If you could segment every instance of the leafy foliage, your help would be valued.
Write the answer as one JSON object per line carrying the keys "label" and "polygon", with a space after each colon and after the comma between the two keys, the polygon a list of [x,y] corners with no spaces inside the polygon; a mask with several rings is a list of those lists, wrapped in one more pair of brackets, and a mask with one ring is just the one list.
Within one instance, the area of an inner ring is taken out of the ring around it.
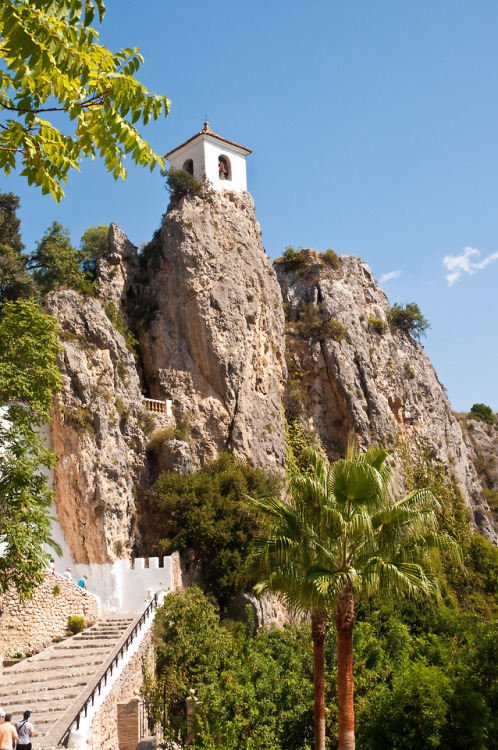
{"label": "leafy foliage", "polygon": [[72,615],[68,617],[68,622],[67,627],[69,632],[73,634],[77,634],[81,632],[85,629],[86,625],[84,618],[76,615]]}
{"label": "leafy foliage", "polygon": [[323,305],[315,305],[312,301],[299,310],[299,319],[294,323],[289,324],[293,327],[297,328],[298,332],[304,336],[315,339],[319,339],[330,338],[338,342],[347,339],[347,330],[345,326],[336,319],[332,317],[328,317]]}
{"label": "leafy foliage", "polygon": [[[196,588],[168,596],[157,618],[156,636],[157,674],[149,674],[145,689],[153,715],[165,728],[166,747],[184,747],[186,734],[185,701],[191,688],[203,705],[196,715],[194,749],[261,750],[311,750],[313,730],[311,648],[308,623],[277,629],[263,629],[253,636],[252,626],[221,623],[215,608]],[[496,750],[498,746],[498,636],[496,622],[485,623],[481,618],[427,602],[420,604],[377,599],[358,603],[354,642],[357,747],[368,750],[437,748],[441,750]],[[327,749],[337,747],[336,635],[330,632],[325,649]]]}
{"label": "leafy foliage", "polygon": [[72,246],[69,229],[54,221],[37,245],[36,249],[30,256],[28,265],[42,296],[55,289],[65,287],[81,292],[91,293],[92,285],[90,276],[82,269],[81,264],[82,259],[80,251]]}
{"label": "leafy foliage", "polygon": [[21,595],[28,595],[42,579],[44,567],[50,556],[43,552],[42,544],[50,543],[50,509],[53,493],[49,490],[43,468],[53,468],[56,458],[48,449],[36,428],[49,420],[49,412],[54,391],[60,388],[60,375],[54,360],[60,349],[56,335],[56,321],[41,312],[33,301],[4,302],[0,323],[0,434],[0,532],[6,547],[0,559],[0,591],[10,585],[15,587]]}
{"label": "leafy foliage", "polygon": [[[156,119],[169,113],[169,103],[166,97],[150,93],[133,77],[144,61],[137,48],[126,48],[114,54],[98,43],[98,32],[91,27],[96,7],[101,22],[105,12],[103,1],[45,0],[7,0],[0,5],[0,108],[7,116],[0,126],[0,167],[6,175],[20,167],[29,184],[36,185],[59,201],[63,195],[62,187],[71,168],[78,168],[83,157],[103,156],[107,169],[116,178],[126,176],[123,160],[126,153],[137,165],[153,167],[164,162],[140,136],[135,124],[140,120],[145,126],[151,118]],[[56,125],[55,114],[50,121],[45,117],[50,113],[62,113],[65,132]]]}
{"label": "leafy foliage", "polygon": [[191,550],[195,552],[195,561],[202,570],[204,589],[216,598],[222,608],[239,589],[241,584],[238,577],[248,552],[249,544],[257,528],[254,516],[244,506],[243,499],[246,494],[257,495],[267,494],[275,490],[276,480],[227,454],[222,454],[218,459],[194,474],[184,475],[171,472],[161,475],[154,486],[154,500],[160,512],[158,522],[164,539],[162,543],[166,553],[177,550],[181,553]]}
{"label": "leafy foliage", "polygon": [[389,326],[387,322],[380,318],[368,317],[368,323],[371,328],[378,334],[383,335]]}
{"label": "leafy foliage", "polygon": [[389,315],[389,323],[396,329],[407,333],[420,342],[421,335],[426,335],[426,331],[430,328],[430,324],[422,314],[417,304],[413,302],[405,305],[396,303],[391,307]]}
{"label": "leafy foliage", "polygon": [[[350,448],[346,459],[337,461],[331,465],[320,451],[310,448],[305,455],[307,467],[290,478],[290,496],[287,503],[276,496],[252,499],[251,506],[260,513],[266,533],[254,539],[248,569],[258,581],[254,589],[258,594],[279,593],[293,608],[311,613],[314,650],[315,688],[323,676],[323,643],[326,627],[326,611],[333,611],[338,637],[339,748],[348,747],[347,738],[354,730],[353,693],[347,686],[351,685],[353,656],[352,643],[354,597],[384,591],[396,597],[404,595],[419,599],[438,594],[438,583],[432,572],[431,549],[457,550],[454,542],[448,535],[438,534],[435,507],[438,503],[428,490],[416,491],[399,500],[394,500],[392,479],[385,450],[370,448],[364,455]],[[325,738],[320,739],[323,694],[320,689],[315,689],[315,740],[317,748],[325,748]]]}
{"label": "leafy foliage", "polygon": [[494,424],[495,418],[492,409],[488,406],[482,403],[474,403],[469,413],[469,418],[479,420],[484,422],[488,424]]}
{"label": "leafy foliage", "polygon": [[197,181],[191,173],[185,170],[181,169],[170,168],[170,171],[163,171],[162,173],[166,178],[166,187],[169,191],[173,200],[178,200],[184,196],[202,196],[205,188],[201,183]]}
{"label": "leafy foliage", "polygon": [[0,193],[0,305],[7,300],[14,301],[20,297],[27,298],[36,296],[37,292],[36,284],[26,268],[27,258],[23,254],[24,246],[21,240],[20,229],[20,221],[17,216],[16,212],[19,207],[20,201],[18,197],[11,193]]}
{"label": "leafy foliage", "polygon": [[330,248],[321,255],[322,264],[330,266],[333,270],[338,270],[340,266],[340,259],[333,249]]}
{"label": "leafy foliage", "polygon": [[100,225],[97,227],[93,226],[86,229],[81,238],[80,249],[80,263],[83,271],[93,280],[96,278],[96,269],[98,260],[107,252],[107,239],[109,230],[108,226]]}
{"label": "leafy foliage", "polygon": [[311,660],[308,627],[279,630],[263,630],[253,637],[253,623],[225,626],[220,621],[216,609],[202,594],[199,589],[191,588],[168,596],[158,618],[156,650],[157,658],[156,677],[147,681],[148,697],[154,719],[163,723],[167,748],[186,746],[185,701],[192,689],[204,707],[196,716],[196,739],[193,748],[223,748],[227,750],[311,750],[312,685]]}
{"label": "leafy foliage", "polygon": [[290,245],[286,247],[282,257],[275,260],[275,263],[280,263],[285,264],[287,268],[292,269],[300,268],[305,266],[308,264],[308,260],[303,248],[296,249],[294,246]]}

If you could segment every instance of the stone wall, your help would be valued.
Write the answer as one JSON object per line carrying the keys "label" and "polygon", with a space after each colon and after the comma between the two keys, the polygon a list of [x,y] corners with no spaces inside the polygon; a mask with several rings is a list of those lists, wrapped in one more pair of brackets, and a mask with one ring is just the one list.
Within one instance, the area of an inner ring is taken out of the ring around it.
{"label": "stone wall", "polygon": [[100,617],[100,604],[98,598],[68,580],[60,574],[47,570],[43,583],[37,588],[32,598],[21,602],[17,593],[11,589],[1,597],[0,606],[2,613],[0,621],[0,654],[9,655],[19,652],[23,653],[41,650],[51,644],[54,639],[63,637],[66,633],[68,617],[72,615],[83,616],[87,625],[92,624]]}
{"label": "stone wall", "polygon": [[86,743],[87,750],[118,750],[119,746],[118,731],[118,705],[141,698],[141,689],[143,681],[143,663],[145,658],[152,665],[154,656],[152,644],[153,627],[149,627],[138,649],[115,682],[110,692],[97,712],[89,728]]}

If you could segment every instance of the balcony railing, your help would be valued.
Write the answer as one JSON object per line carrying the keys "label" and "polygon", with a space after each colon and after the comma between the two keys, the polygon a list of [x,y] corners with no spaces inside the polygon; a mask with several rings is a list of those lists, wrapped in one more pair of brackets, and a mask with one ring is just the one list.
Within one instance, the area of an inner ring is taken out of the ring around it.
{"label": "balcony railing", "polygon": [[172,410],[172,401],[168,400],[162,401],[148,398],[144,398],[144,404],[146,409],[151,412],[164,414],[169,417],[173,417]]}

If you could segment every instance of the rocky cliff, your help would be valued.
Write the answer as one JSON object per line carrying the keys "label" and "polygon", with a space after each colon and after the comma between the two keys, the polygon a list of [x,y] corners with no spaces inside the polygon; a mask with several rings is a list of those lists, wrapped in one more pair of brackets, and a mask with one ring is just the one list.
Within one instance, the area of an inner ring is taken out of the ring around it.
{"label": "rocky cliff", "polygon": [[[99,261],[97,280],[98,299],[86,299],[71,291],[52,292],[46,299],[47,310],[60,320],[60,338],[65,350],[59,359],[64,388],[54,408],[53,441],[60,460],[55,474],[59,517],[76,562],[103,562],[129,553],[134,548],[147,555],[152,508],[147,505],[147,492],[160,470],[193,471],[226,449],[272,472],[284,470],[285,452],[281,407],[282,399],[290,418],[300,418],[318,433],[331,458],[342,456],[352,436],[363,446],[379,441],[398,448],[400,474],[409,471],[410,457],[423,453],[458,482],[476,528],[497,543],[495,518],[488,504],[496,487],[487,482],[487,495],[474,466],[484,455],[495,462],[495,436],[480,434],[481,426],[466,432],[466,441],[436,374],[421,345],[409,335],[388,324],[389,303],[366,264],[356,258],[302,251],[297,262],[281,261],[272,266],[263,248],[250,194],[224,192],[173,201],[153,239],[140,255],[118,227],[110,225],[108,253]],[[173,401],[174,424],[144,411],[143,396]],[[138,339],[138,363],[125,342],[127,323]],[[476,449],[476,437],[488,447]]]}
{"label": "rocky cliff", "polygon": [[[342,456],[351,437],[355,435],[363,447],[375,442],[404,447],[416,455],[421,446],[430,453],[431,459],[445,466],[458,482],[477,529],[496,542],[498,538],[491,514],[458,422],[434,370],[421,345],[408,334],[388,324],[390,305],[384,292],[378,288],[369,267],[357,257],[321,255],[311,250],[304,250],[297,261],[274,263],[286,308],[289,379],[286,396],[287,410],[298,409],[309,419],[332,458]],[[404,468],[400,461],[399,468],[402,475]]]}
{"label": "rocky cliff", "polygon": [[98,300],[84,297],[72,291],[51,292],[46,299],[46,310],[60,321],[59,337],[65,351],[58,357],[64,387],[54,403],[52,430],[53,447],[59,458],[55,474],[57,512],[65,537],[76,563],[107,562],[130,554],[135,538],[136,507],[135,497],[140,488],[148,483],[148,468],[146,458],[147,430],[151,418],[145,411],[134,359],[121,334],[115,329]]}
{"label": "rocky cliff", "polygon": [[284,320],[280,291],[274,271],[261,243],[259,225],[255,217],[253,201],[249,193],[227,193],[198,198],[184,197],[166,213],[160,232],[144,252],[141,291],[134,307],[145,381],[153,398],[172,400],[177,419],[189,431],[194,463],[198,467],[225,449],[271,471],[281,470],[284,464],[284,443],[281,414],[281,397],[285,376],[284,343]]}

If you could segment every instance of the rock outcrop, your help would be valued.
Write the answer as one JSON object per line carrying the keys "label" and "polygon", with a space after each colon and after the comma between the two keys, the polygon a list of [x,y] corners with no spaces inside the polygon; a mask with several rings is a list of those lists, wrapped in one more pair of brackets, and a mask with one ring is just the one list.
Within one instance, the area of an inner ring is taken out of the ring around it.
{"label": "rock outcrop", "polygon": [[482,421],[458,415],[462,427],[462,431],[469,455],[474,465],[486,499],[492,514],[491,518],[494,523],[495,528],[498,528],[498,430],[497,421],[493,424],[487,424]]}
{"label": "rock outcrop", "polygon": [[128,325],[127,309],[133,309],[133,305],[137,292],[136,284],[139,273],[138,253],[136,248],[129,240],[121,228],[112,223],[109,227],[107,253],[97,262],[97,283],[99,299],[104,306],[113,305],[124,317],[124,322]]}
{"label": "rock outcrop", "polygon": [[115,329],[98,300],[84,297],[72,291],[51,292],[46,298],[46,310],[60,321],[59,337],[64,350],[58,358],[64,388],[54,402],[52,430],[53,447],[59,458],[55,474],[57,513],[67,542],[76,563],[104,563],[130,554],[135,536],[136,510],[135,496],[142,486],[150,482],[146,457],[147,433],[152,428],[151,417],[145,410],[134,359],[121,334]]}
{"label": "rock outcrop", "polygon": [[388,325],[389,302],[385,293],[378,288],[369,267],[357,257],[343,256],[329,265],[325,256],[308,249],[301,254],[302,263],[276,262],[275,267],[282,290],[287,319],[289,379],[287,391],[287,408],[297,408],[302,401],[304,414],[311,422],[332,458],[343,456],[349,439],[354,435],[364,447],[373,442],[397,443],[400,438],[416,451],[421,442],[429,449],[433,459],[452,469],[478,529],[492,540],[498,540],[487,503],[463,438],[461,429],[435,372],[421,345],[408,334]]}
{"label": "rock outcrop", "polygon": [[284,318],[280,291],[275,274],[261,244],[259,225],[255,218],[253,201],[249,193],[226,193],[201,198],[185,197],[170,208],[164,218],[160,233],[145,250],[141,291],[137,304],[135,318],[146,382],[154,399],[172,399],[175,414],[184,432],[189,432],[194,464],[197,468],[226,449],[271,471],[282,470],[284,462],[284,442],[281,413],[281,393],[285,377],[284,342]]}

